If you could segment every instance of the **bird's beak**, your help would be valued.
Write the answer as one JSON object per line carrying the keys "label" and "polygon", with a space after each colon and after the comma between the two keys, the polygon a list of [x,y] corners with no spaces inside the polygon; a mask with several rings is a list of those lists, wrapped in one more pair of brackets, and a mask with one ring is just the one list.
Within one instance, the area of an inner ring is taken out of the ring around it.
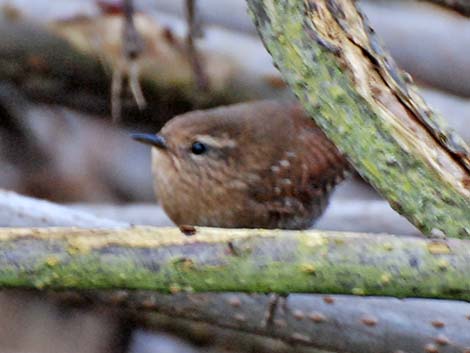
{"label": "bird's beak", "polygon": [[135,140],[139,142],[153,146],[162,149],[166,149],[167,145],[164,137],[160,135],[149,134],[145,133],[135,133],[130,136]]}

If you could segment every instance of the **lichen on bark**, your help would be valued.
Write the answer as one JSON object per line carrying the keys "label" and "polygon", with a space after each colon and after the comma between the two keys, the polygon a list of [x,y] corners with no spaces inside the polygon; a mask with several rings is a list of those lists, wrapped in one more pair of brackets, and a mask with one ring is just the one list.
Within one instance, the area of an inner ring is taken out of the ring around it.
{"label": "lichen on bark", "polygon": [[411,84],[408,76],[399,70],[375,37],[362,15],[351,1],[315,0],[247,0],[252,16],[265,45],[284,78],[310,115],[332,140],[348,157],[358,172],[372,184],[390,203],[397,211],[405,216],[425,234],[443,234],[453,237],[466,238],[470,236],[470,221],[469,156],[467,146],[452,132],[445,128],[440,120],[425,104]]}
{"label": "lichen on bark", "polygon": [[94,229],[60,228],[30,229],[0,229],[0,287],[22,287],[42,289],[130,289],[151,290],[162,293],[189,292],[222,292],[226,291],[292,293],[296,292],[443,298],[470,300],[470,282],[467,277],[470,272],[470,246],[467,241],[457,240],[441,241],[404,237],[333,232],[198,228],[195,235],[186,238],[177,228],[148,228],[133,227],[122,229]]}

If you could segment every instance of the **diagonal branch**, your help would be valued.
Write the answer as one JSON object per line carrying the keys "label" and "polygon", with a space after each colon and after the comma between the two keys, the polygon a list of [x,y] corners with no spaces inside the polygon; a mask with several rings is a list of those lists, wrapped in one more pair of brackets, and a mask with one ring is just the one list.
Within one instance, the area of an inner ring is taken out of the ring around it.
{"label": "diagonal branch", "polygon": [[352,1],[320,0],[300,1],[248,0],[257,28],[282,75],[312,117],[328,136],[349,158],[354,166],[391,204],[397,211],[405,216],[426,234],[444,234],[454,237],[470,237],[470,155],[467,147],[456,134],[444,128],[442,122],[427,106],[410,83],[410,78],[396,67],[393,61],[381,47],[373,32]]}

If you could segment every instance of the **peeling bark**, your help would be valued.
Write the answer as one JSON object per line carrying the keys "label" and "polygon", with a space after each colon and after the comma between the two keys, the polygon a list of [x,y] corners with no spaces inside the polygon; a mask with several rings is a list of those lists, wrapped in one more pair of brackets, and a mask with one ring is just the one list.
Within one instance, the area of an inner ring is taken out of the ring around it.
{"label": "peeling bark", "polygon": [[444,128],[440,118],[429,109],[411,84],[408,76],[403,74],[380,46],[371,29],[351,1],[298,1],[248,0],[249,5],[260,35],[285,79],[311,116],[343,153],[347,155],[357,171],[373,185],[390,203],[394,209],[406,217],[425,234],[444,234],[448,236],[465,238],[470,236],[470,156],[467,146],[455,133]]}

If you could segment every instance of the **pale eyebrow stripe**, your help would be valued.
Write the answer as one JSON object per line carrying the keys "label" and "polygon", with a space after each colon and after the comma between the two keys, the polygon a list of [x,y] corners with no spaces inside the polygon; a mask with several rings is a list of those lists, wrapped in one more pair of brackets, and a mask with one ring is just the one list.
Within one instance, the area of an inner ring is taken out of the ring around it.
{"label": "pale eyebrow stripe", "polygon": [[236,147],[237,144],[235,140],[228,138],[215,138],[209,135],[196,135],[195,137],[197,141],[198,141],[217,148],[232,148]]}

